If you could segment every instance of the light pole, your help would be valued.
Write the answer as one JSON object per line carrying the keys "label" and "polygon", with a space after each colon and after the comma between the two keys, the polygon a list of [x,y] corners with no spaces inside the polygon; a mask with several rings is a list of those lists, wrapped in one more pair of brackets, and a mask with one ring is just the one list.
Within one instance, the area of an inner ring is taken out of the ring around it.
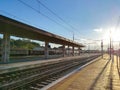
{"label": "light pole", "polygon": [[110,32],[110,61],[111,59],[111,30]]}
{"label": "light pole", "polygon": [[103,40],[101,40],[101,53],[103,59]]}
{"label": "light pole", "polygon": [[74,31],[73,34],[73,42],[75,38],[74,37]]}

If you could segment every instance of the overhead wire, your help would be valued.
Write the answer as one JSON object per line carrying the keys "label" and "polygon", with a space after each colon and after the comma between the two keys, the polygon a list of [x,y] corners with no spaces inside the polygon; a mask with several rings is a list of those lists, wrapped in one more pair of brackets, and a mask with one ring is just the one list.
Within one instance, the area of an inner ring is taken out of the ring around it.
{"label": "overhead wire", "polygon": [[[10,16],[13,18],[21,20],[27,23],[32,24],[38,27],[40,27],[46,29],[45,27],[38,26],[38,25],[32,22],[32,23],[29,21],[19,17],[10,13],[3,10],[0,10],[0,12],[1,12]],[[1,13],[1,15],[2,15],[2,14]]]}
{"label": "overhead wire", "polygon": [[60,16],[57,14],[55,13],[57,12],[55,12],[48,7],[39,0],[36,0],[39,4],[45,8],[55,16],[60,20],[66,24],[68,26],[69,26],[70,29],[68,30],[72,32],[73,36],[73,40],[75,40],[75,36],[76,36],[75,33],[76,31],[77,33],[76,34],[78,34],[77,37],[79,35],[83,37],[85,37],[81,35],[80,31],[73,26],[67,22]]}
{"label": "overhead wire", "polygon": [[[36,0],[37,2],[49,11],[59,19],[66,24],[71,28],[75,30],[75,28],[64,20],[64,19],[57,14],[49,8],[39,0]],[[72,31],[73,33],[73,30]]]}
{"label": "overhead wire", "polygon": [[[69,31],[71,31],[73,34],[73,40],[75,38],[74,34],[75,34],[76,31],[78,35],[78,33],[81,34],[79,30],[77,29],[72,25],[65,21],[62,17],[57,14],[52,10],[44,4],[39,0],[36,0],[36,1],[50,12],[60,20],[65,23],[65,24],[71,28]],[[81,35],[80,34],[80,36],[81,36]],[[83,36],[82,35],[82,37],[83,37]]]}
{"label": "overhead wire", "polygon": [[[49,8],[45,5],[39,0],[36,0],[36,1],[50,12],[54,15],[60,20],[65,23],[65,24],[71,28],[72,29],[70,29],[66,27],[62,24],[55,20],[46,15],[41,12],[39,12],[41,11],[34,8],[30,5],[26,3],[21,0],[17,0],[19,1],[30,8],[34,10],[43,16],[55,23],[60,26],[61,26],[66,30],[70,32],[72,32],[73,36],[73,41],[75,37],[75,33],[76,31],[78,35],[78,33],[81,34],[79,31],[80,30],[78,30],[70,24],[68,23],[61,17]],[[80,34],[80,36],[81,36],[81,35]],[[83,36],[82,35],[82,37],[83,37]]]}
{"label": "overhead wire", "polygon": [[2,12],[13,17],[13,18],[17,18],[21,20],[26,22],[31,23],[29,22],[28,21],[16,16],[12,14],[2,10],[0,10]]}
{"label": "overhead wire", "polygon": [[67,30],[69,29],[60,23],[56,21],[48,16],[44,14],[38,10],[34,8],[30,5],[21,0],[17,0],[26,6],[30,8],[39,14],[48,19],[60,26]]}

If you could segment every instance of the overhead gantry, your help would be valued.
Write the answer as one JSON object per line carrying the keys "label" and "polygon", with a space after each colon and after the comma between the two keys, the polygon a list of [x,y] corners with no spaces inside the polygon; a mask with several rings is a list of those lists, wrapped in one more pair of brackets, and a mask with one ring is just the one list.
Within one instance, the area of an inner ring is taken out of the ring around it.
{"label": "overhead gantry", "polygon": [[74,54],[74,47],[78,47],[79,51],[79,55],[80,53],[80,48],[85,46],[81,44],[65,38],[51,33],[35,27],[28,25],[12,19],[4,16],[0,15],[0,33],[3,34],[2,50],[2,62],[6,63],[9,62],[10,48],[10,36],[15,36],[19,37],[32,39],[35,40],[44,41],[45,43],[45,57],[47,58],[49,54],[48,51],[48,47],[49,43],[52,43],[59,44],[63,45],[63,57],[65,54],[65,46],[67,45],[68,47],[71,46],[73,47],[73,56]]}

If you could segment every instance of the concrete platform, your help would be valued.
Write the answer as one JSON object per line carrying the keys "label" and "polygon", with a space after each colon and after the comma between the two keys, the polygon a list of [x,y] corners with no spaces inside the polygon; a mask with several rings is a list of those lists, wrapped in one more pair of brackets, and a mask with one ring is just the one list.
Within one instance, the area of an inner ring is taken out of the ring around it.
{"label": "concrete platform", "polygon": [[47,59],[46,61],[46,59],[34,61],[20,62],[14,63],[4,64],[0,64],[0,74],[4,73],[9,72],[20,70],[31,68],[37,67],[43,65],[52,64],[58,62],[60,62],[64,60],[68,60],[77,59],[85,57],[87,57],[95,55],[96,54],[90,54],[92,55],[85,54],[87,55],[73,56],[67,57],[63,57],[55,59]]}
{"label": "concrete platform", "polygon": [[120,90],[120,73],[119,75],[120,67],[119,60],[118,60],[115,55],[113,60],[109,60],[109,56],[107,55],[105,55],[103,59],[100,59],[93,63],[89,65],[82,69],[83,70],[78,71],[65,79],[53,86],[48,89],[49,90]]}

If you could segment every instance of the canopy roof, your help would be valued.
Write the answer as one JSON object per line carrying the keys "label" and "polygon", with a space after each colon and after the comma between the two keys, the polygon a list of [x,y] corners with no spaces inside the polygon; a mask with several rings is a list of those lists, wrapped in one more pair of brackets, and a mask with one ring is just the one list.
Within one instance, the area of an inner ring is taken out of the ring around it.
{"label": "canopy roof", "polygon": [[32,39],[36,40],[45,41],[53,43],[60,44],[68,45],[78,47],[83,47],[85,46],[81,44],[65,38],[51,33],[35,27],[28,25],[24,23],[22,23],[20,22],[7,17],[0,15],[0,32],[1,34],[8,33],[13,36],[15,36],[19,37]]}

